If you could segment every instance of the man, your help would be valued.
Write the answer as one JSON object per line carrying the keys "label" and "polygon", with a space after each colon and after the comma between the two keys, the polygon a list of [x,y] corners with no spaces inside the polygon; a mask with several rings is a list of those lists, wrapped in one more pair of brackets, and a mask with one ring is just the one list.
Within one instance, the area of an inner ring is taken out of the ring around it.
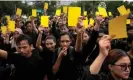
{"label": "man", "polygon": [[44,71],[45,67],[41,57],[40,58],[39,54],[33,52],[32,49],[33,51],[32,43],[32,39],[29,37],[25,35],[22,35],[18,37],[17,42],[18,49],[19,53],[17,54],[12,53],[2,50],[0,50],[0,57],[6,59],[8,60],[6,61],[10,61],[8,62],[14,64],[16,69],[15,78],[17,80],[43,80],[45,69]]}

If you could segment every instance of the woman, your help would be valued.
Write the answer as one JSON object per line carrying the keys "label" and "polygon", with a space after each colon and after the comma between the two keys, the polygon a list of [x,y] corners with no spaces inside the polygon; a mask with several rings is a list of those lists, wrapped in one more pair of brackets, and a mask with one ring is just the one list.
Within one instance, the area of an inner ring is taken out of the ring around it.
{"label": "woman", "polygon": [[17,48],[16,41],[18,37],[22,34],[23,34],[22,30],[20,28],[16,28],[14,34],[13,32],[13,36],[11,40],[10,39],[11,49],[12,52],[16,52]]}
{"label": "woman", "polygon": [[[100,48],[100,52],[96,59],[95,60],[91,65],[89,70],[89,74],[87,78],[87,80],[131,80],[133,79],[129,78],[129,76],[131,68],[131,62],[129,57],[125,51],[118,49],[114,49],[109,52],[109,51],[111,47],[110,48],[110,43],[111,37],[109,36],[104,36],[100,39],[99,44]],[[99,72],[100,70],[104,61],[105,61],[106,66],[107,64],[106,68],[107,67],[109,71],[109,74],[100,73],[99,75]]]}

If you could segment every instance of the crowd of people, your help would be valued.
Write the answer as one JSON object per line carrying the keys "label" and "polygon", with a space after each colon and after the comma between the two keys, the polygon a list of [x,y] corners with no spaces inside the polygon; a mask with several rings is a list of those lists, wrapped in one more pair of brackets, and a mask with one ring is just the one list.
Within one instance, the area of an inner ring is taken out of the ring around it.
{"label": "crowd of people", "polygon": [[[131,23],[127,26],[127,30],[128,38],[120,39],[113,39],[114,35],[108,35],[108,22],[111,17],[105,18],[100,15],[96,16],[94,26],[90,25],[86,29],[84,26],[83,20],[86,19],[86,16],[80,16],[76,26],[68,26],[67,15],[68,14],[63,13],[59,16],[50,16],[49,21],[49,27],[47,27],[40,25],[40,19],[35,17],[31,17],[31,19],[26,21],[22,21],[21,16],[16,15],[15,20],[15,27],[16,27],[14,32],[7,30],[5,34],[1,33],[0,36],[0,80],[133,80],[133,70],[130,68],[133,68],[133,20],[131,17]],[[7,20],[5,23],[1,19],[0,24],[1,26],[4,25],[8,27]]]}

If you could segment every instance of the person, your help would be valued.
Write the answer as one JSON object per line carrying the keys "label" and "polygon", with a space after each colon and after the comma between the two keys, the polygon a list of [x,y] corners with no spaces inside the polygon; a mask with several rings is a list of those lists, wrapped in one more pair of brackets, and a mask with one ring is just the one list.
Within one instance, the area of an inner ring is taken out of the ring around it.
{"label": "person", "polygon": [[[111,47],[111,42],[110,44],[111,36],[104,35],[99,41],[100,50],[99,54],[92,64],[90,66],[89,70],[89,74],[87,78],[85,79],[88,80],[131,80],[133,79],[129,78],[129,76],[131,68],[131,62],[129,57],[126,52],[120,49],[114,49],[110,51]],[[106,66],[109,71],[109,72],[108,74],[100,73],[99,73],[104,62],[105,61]]]}
{"label": "person", "polygon": [[53,65],[54,63],[53,68],[53,73],[55,74],[56,78],[56,79],[63,80],[71,80],[69,79],[74,80],[76,80],[79,76],[77,72],[78,60],[77,62],[78,57],[80,54],[80,50],[82,45],[81,45],[82,43],[81,36],[83,33],[82,29],[78,34],[80,35],[77,37],[75,48],[74,49],[71,45],[70,47],[71,43],[71,38],[69,34],[67,33],[63,33],[61,34],[59,39],[60,43],[60,47],[55,51],[53,58]]}
{"label": "person", "polygon": [[11,40],[10,39],[11,49],[12,52],[16,52],[17,48],[16,42],[18,37],[22,34],[23,34],[22,30],[20,28],[16,28],[14,32],[13,31],[13,36]]}
{"label": "person", "polygon": [[45,72],[45,68],[46,70],[45,66],[46,66],[41,57],[36,53],[32,52],[33,48],[32,47],[32,39],[28,36],[24,35],[20,35],[18,38],[16,43],[18,48],[19,52],[18,54],[10,53],[12,52],[5,51],[1,49],[0,50],[0,57],[7,60],[10,63],[14,64],[16,69],[15,75],[15,79],[13,80],[43,80],[43,79]]}
{"label": "person", "polygon": [[35,20],[32,16],[31,21],[27,21],[25,24],[26,28],[26,30],[22,32],[25,32],[23,33],[31,37],[33,41],[33,46],[35,49],[37,37],[38,32],[37,27],[34,22]]}
{"label": "person", "polygon": [[56,47],[56,41],[55,37],[54,37],[51,35],[46,37],[44,41],[44,44],[40,44],[42,43],[42,38],[43,30],[45,30],[41,27],[39,27],[38,31],[39,29],[39,33],[38,38],[36,44],[36,48],[39,49],[39,55],[43,58],[43,62],[46,63],[47,67],[47,78],[51,80],[55,78],[54,77],[52,71],[52,66],[53,64],[52,63],[53,55],[55,51]]}

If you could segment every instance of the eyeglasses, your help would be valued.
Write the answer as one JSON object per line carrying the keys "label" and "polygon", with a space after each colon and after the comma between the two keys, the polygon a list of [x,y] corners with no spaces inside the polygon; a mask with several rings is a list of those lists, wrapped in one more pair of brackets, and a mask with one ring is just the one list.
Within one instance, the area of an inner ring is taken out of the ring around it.
{"label": "eyeglasses", "polygon": [[119,64],[115,64],[113,65],[121,67],[121,70],[126,71],[128,67],[131,71],[131,64],[127,65],[129,64],[121,64],[117,65]]}

